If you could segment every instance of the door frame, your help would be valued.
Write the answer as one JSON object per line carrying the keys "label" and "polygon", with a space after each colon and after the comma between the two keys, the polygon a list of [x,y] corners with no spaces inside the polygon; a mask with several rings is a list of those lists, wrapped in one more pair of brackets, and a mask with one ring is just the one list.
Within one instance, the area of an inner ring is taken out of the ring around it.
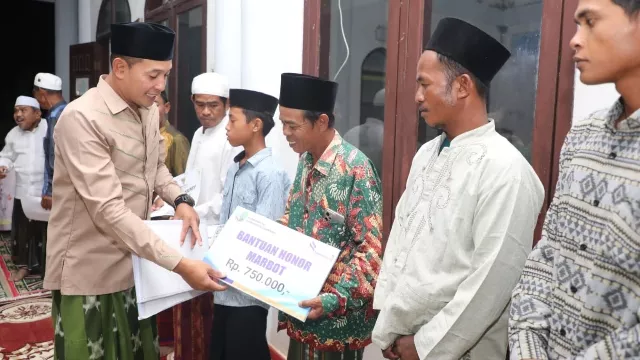
{"label": "door frame", "polygon": [[[384,247],[392,225],[396,206],[405,188],[412,160],[417,150],[417,131],[419,118],[414,96],[416,89],[416,62],[430,36],[432,5],[432,0],[407,0],[403,1],[389,1],[388,18],[385,108],[383,151],[383,209]],[[560,147],[570,126],[573,100],[574,68],[567,43],[576,27],[572,19],[577,0],[544,0],[543,4],[537,84],[532,145],[532,165],[544,186],[546,195],[534,234],[534,244],[540,238],[544,216],[552,198],[557,176],[557,164]],[[329,72],[330,0],[304,0],[303,62],[302,70],[306,74],[327,78]],[[412,29],[424,29],[419,32]]]}

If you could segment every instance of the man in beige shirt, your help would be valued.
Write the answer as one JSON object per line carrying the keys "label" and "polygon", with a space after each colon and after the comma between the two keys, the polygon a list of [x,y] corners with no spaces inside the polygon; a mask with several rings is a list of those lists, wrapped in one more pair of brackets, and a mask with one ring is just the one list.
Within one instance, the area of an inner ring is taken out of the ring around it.
{"label": "man in beige shirt", "polygon": [[135,254],[181,275],[189,285],[198,290],[216,291],[226,289],[215,281],[223,275],[202,262],[184,258],[155,235],[143,222],[149,215],[153,191],[176,208],[176,218],[183,220],[182,242],[189,230],[200,244],[199,219],[193,208],[193,199],[182,193],[164,164],[166,154],[159,128],[159,112],[153,100],[164,90],[167,76],[171,68],[175,33],[167,27],[148,23],[112,24],[111,56],[112,72],[101,78],[98,85],[67,106],[60,117],[54,131],[56,161],[53,182],[53,206],[49,222],[45,287],[53,291],[52,315],[55,327],[55,359],[159,359],[157,331],[154,318],[138,320],[131,254]]}

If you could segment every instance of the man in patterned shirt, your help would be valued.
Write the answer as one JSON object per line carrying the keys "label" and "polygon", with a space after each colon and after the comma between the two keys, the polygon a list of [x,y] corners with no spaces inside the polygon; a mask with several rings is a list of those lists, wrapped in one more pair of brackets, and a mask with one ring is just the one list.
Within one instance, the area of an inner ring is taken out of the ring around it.
{"label": "man in patterned shirt", "polygon": [[358,149],[343,140],[334,127],[335,118],[333,113],[337,89],[337,83],[305,75],[286,73],[281,76],[280,103],[280,119],[283,125],[283,132],[293,150],[301,155],[297,171],[284,216],[281,220],[282,224],[342,250],[318,297],[301,302],[300,307],[311,308],[307,320],[303,323],[280,312],[279,330],[286,329],[291,339],[287,360],[318,359],[342,359],[347,360],[362,359],[364,347],[371,342],[371,334],[376,318],[372,305],[373,292],[381,263],[382,205],[380,181],[371,161]]}
{"label": "man in patterned shirt", "polygon": [[510,322],[511,359],[640,359],[640,90],[640,0],[580,0],[575,15],[579,27],[571,42],[582,83],[589,84],[614,83],[621,96],[611,107],[594,113],[583,120],[575,121],[565,140],[560,156],[558,184],[545,220],[542,237],[529,257],[519,283],[513,293]]}

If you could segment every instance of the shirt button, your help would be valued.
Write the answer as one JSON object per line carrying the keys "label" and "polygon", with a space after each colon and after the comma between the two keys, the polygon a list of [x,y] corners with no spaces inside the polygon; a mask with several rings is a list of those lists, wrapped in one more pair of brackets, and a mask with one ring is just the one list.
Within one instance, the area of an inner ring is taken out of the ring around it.
{"label": "shirt button", "polygon": [[559,333],[560,333],[560,335],[564,337],[565,335],[566,337],[566,333],[565,329],[561,329]]}
{"label": "shirt button", "polygon": [[611,159],[615,159],[617,155],[616,152],[611,152],[608,157]]}
{"label": "shirt button", "polygon": [[570,291],[575,294],[578,290],[575,286],[571,285],[570,287]]}
{"label": "shirt button", "polygon": [[581,244],[580,246],[580,250],[585,251],[587,250],[587,245],[585,244]]}
{"label": "shirt button", "polygon": [[600,204],[599,200],[595,199],[597,200],[593,200],[593,205],[597,207],[598,205],[599,207],[599,202]]}

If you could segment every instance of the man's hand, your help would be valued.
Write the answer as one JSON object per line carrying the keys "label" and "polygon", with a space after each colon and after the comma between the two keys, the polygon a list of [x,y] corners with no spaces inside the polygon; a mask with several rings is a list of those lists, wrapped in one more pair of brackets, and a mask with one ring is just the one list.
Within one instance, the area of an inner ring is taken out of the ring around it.
{"label": "man's hand", "polygon": [[154,202],[152,205],[151,210],[151,212],[154,212],[158,210],[164,206],[165,203],[159,196]]}
{"label": "man's hand", "polygon": [[6,178],[7,172],[8,172],[8,168],[5,166],[0,166],[0,179],[2,179]]}
{"label": "man's hand", "polygon": [[409,336],[405,336],[398,338],[395,342],[395,353],[403,360],[420,360],[415,345],[414,340],[414,336],[413,335]]}
{"label": "man's hand", "polygon": [[202,245],[201,235],[199,231],[199,217],[195,210],[192,207],[185,203],[181,203],[176,209],[174,219],[179,219],[183,220],[181,237],[180,242],[181,246],[184,242],[190,227],[193,233],[191,247],[194,248],[196,244]]}
{"label": "man's hand", "polygon": [[217,280],[226,276],[223,273],[210,267],[208,264],[202,261],[185,258],[182,258],[173,271],[179,274],[194,290],[209,291],[223,291],[227,289],[227,286],[218,284]]}
{"label": "man's hand", "polygon": [[391,344],[387,349],[381,351],[384,358],[392,360],[396,360],[400,358],[398,354],[395,351],[395,344]]}
{"label": "man's hand", "polygon": [[42,208],[47,210],[51,210],[52,206],[52,197],[50,196],[46,196],[46,195],[42,197],[41,202],[41,206]]}
{"label": "man's hand", "polygon": [[305,308],[311,308],[311,309],[307,317],[308,320],[315,320],[319,318],[323,315],[323,311],[322,302],[320,297],[315,297],[315,298],[308,300],[301,301],[299,304],[300,307]]}

